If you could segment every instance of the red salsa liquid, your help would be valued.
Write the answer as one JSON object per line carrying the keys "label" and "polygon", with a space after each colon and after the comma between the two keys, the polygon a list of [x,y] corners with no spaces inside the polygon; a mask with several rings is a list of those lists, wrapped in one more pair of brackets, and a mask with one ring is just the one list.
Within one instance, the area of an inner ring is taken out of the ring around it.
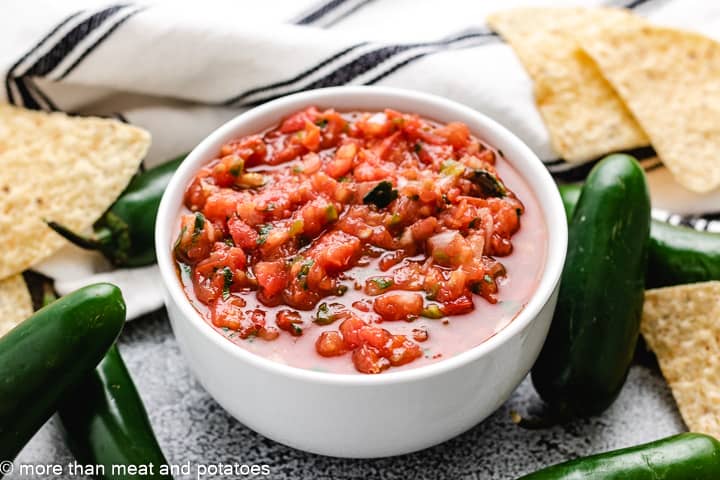
{"label": "red salsa liquid", "polygon": [[235,139],[222,146],[217,157],[201,169],[188,186],[174,254],[187,295],[206,320],[230,340],[255,353],[288,365],[325,371],[373,373],[419,366],[458,354],[480,344],[510,322],[524,307],[538,284],[545,261],[547,236],[538,203],[523,180],[495,149],[471,135],[467,126],[458,122],[440,124],[397,111],[340,113],[311,107],[285,118],[279,126],[260,134]]}

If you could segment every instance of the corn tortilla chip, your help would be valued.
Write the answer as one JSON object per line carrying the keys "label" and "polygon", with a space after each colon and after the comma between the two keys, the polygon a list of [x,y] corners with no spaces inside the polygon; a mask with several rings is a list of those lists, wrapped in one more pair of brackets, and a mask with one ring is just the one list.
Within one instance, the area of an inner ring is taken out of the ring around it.
{"label": "corn tortilla chip", "polygon": [[705,433],[720,438],[720,282],[708,282],[646,291],[641,331],[650,349],[655,352],[661,369],[670,386],[683,418],[691,431]]}
{"label": "corn tortilla chip", "polygon": [[624,10],[608,8],[520,8],[494,13],[488,19],[489,25],[506,39],[518,56],[534,83],[536,102],[550,135],[553,148],[568,162],[583,162],[609,153],[648,145],[649,141],[641,128],[593,62],[580,48],[576,38],[579,33],[597,30],[609,25],[626,24],[643,24],[643,20]]}
{"label": "corn tortilla chip", "polygon": [[45,225],[44,219],[55,221],[77,231],[86,231],[117,198],[136,171],[149,146],[150,136],[144,130],[109,119],[71,117],[61,113],[48,114],[0,104],[0,228],[0,279],[16,274],[49,256],[64,245],[64,240]]}
{"label": "corn tortilla chip", "polygon": [[33,313],[33,307],[29,291],[21,275],[16,275],[0,281],[0,338]]}
{"label": "corn tortilla chip", "polygon": [[637,26],[615,30],[612,26],[582,39],[581,44],[622,98],[649,137],[658,155],[679,183],[690,190],[701,193],[707,192],[720,186],[720,43],[695,33],[649,25]]}

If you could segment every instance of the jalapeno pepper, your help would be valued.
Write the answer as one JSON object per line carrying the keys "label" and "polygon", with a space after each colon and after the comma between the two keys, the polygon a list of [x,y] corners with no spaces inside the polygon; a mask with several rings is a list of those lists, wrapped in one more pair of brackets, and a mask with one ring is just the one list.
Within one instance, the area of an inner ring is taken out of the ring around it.
{"label": "jalapeno pepper", "polygon": [[[648,247],[648,266],[645,277],[646,288],[655,288],[680,284],[691,283],[714,280],[720,280],[720,234],[697,231],[691,228],[671,225],[666,222],[654,220],[651,222],[650,241]],[[579,197],[582,185],[578,184],[559,185],[560,191],[568,216],[572,213]]]}
{"label": "jalapeno pepper", "polygon": [[596,415],[605,410],[616,398],[626,379],[638,338],[643,301],[643,286],[647,260],[647,248],[650,226],[650,201],[644,172],[636,160],[628,155],[611,155],[599,162],[589,174],[569,225],[567,254],[556,308],[547,338],[532,371],[532,382],[540,396],[562,420],[567,417]]}
{"label": "jalapeno pepper", "polygon": [[577,459],[549,467],[534,473],[522,477],[518,480],[653,480],[659,479],[668,480],[720,480],[720,442],[710,436],[692,433],[684,433],[645,444]]}
{"label": "jalapeno pepper", "polygon": [[174,172],[186,156],[183,155],[173,160],[148,170],[134,177],[119,198],[110,208],[94,225],[92,237],[84,237],[55,222],[48,222],[49,227],[74,244],[82,248],[99,251],[116,266],[133,267],[148,265],[155,262],[154,237],[155,220],[161,198]]}
{"label": "jalapeno pepper", "polygon": [[131,377],[116,346],[113,346],[95,370],[65,396],[58,411],[60,420],[71,450],[80,463],[91,465],[104,465],[105,474],[99,478],[114,478],[110,475],[113,465],[134,465],[140,467],[152,464],[153,473],[142,478],[172,479],[171,475],[160,475],[160,468],[167,463],[154,434],[145,409]]}
{"label": "jalapeno pepper", "polygon": [[62,397],[97,365],[115,341],[125,322],[125,306],[119,288],[109,284],[95,284],[76,291],[41,309],[0,339],[0,460],[12,460],[25,444],[56,410]]}

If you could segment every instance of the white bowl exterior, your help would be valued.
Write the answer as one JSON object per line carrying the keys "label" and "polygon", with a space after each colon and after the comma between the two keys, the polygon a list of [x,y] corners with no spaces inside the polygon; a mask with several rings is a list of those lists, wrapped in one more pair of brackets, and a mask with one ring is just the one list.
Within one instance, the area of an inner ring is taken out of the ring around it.
{"label": "white bowl exterior", "polygon": [[[505,401],[531,368],[545,339],[554,310],[567,241],[565,214],[559,195],[548,172],[531,150],[506,129],[478,112],[441,98],[411,91],[374,87],[339,87],[300,93],[271,102],[235,118],[214,132],[192,151],[173,178],[162,200],[156,224],[156,251],[166,294],[165,300],[174,333],[192,371],[207,391],[229,412],[248,427],[276,441],[310,452],[341,457],[374,457],[404,454],[440,443],[468,429],[488,416]],[[336,109],[369,111],[387,108],[417,113],[424,117],[444,122],[463,121],[475,135],[503,151],[506,158],[522,175],[538,198],[549,234],[546,267],[535,295],[514,321],[481,345],[454,357],[420,368],[376,376],[331,374],[294,368],[255,355],[233,344],[213,330],[194,309],[186,298],[176,274],[170,248],[178,229],[178,217],[185,187],[199,167],[214,157],[223,143],[238,136],[256,133],[276,124],[283,116],[312,104]]]}
{"label": "white bowl exterior", "polygon": [[549,328],[557,296],[556,291],[533,322],[492,353],[440,374],[398,383],[354,385],[309,382],[303,378],[286,377],[241,361],[217,347],[207,336],[197,335],[197,329],[188,322],[175,303],[168,303],[168,310],[173,330],[190,368],[203,386],[223,408],[245,425],[271,439],[302,450],[329,456],[364,458],[398,455],[420,450],[448,440],[474,426],[492,413],[503,403],[522,380],[535,361]]}

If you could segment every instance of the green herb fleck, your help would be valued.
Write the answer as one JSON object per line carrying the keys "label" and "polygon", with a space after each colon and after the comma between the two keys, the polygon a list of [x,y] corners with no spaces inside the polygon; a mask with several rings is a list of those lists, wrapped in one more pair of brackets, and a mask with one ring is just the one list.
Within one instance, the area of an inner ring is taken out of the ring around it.
{"label": "green herb fleck", "polygon": [[493,279],[489,274],[485,274],[483,278],[484,281],[489,284],[493,283]]}
{"label": "green herb fleck", "polygon": [[321,325],[327,325],[331,324],[334,320],[334,315],[331,314],[327,303],[323,302],[318,305],[318,308],[315,316],[314,323]]}
{"label": "green herb fleck", "polygon": [[235,247],[235,244],[233,239],[231,238],[233,237],[227,237],[224,239],[224,243],[228,246],[231,247]]}
{"label": "green herb fleck", "polygon": [[372,204],[380,208],[384,208],[397,198],[398,194],[397,190],[393,189],[392,183],[388,181],[381,181],[369,192],[364,196],[363,201],[364,204]]}
{"label": "green herb fleck", "polygon": [[176,250],[179,248],[182,238],[185,234],[187,231],[187,227],[183,226],[173,246],[173,249]]}
{"label": "green herb fleck", "polygon": [[223,300],[227,300],[230,296],[230,289],[232,285],[233,281],[233,273],[229,267],[223,267],[223,285],[222,296]]}
{"label": "green herb fleck", "polygon": [[291,333],[293,335],[298,336],[302,335],[303,331],[303,329],[298,325],[294,323],[291,323],[290,326],[292,330]]}
{"label": "green herb fleck", "polygon": [[270,232],[273,228],[273,224],[263,224],[258,227],[258,231],[259,235],[257,242],[258,245],[262,245],[265,243]]}
{"label": "green herb fleck", "polygon": [[237,161],[233,163],[234,164],[230,167],[229,172],[233,177],[237,177],[241,174],[243,173],[244,167],[244,161],[241,159],[237,159]]}
{"label": "green herb fleck", "polygon": [[303,276],[307,276],[309,272],[310,269],[314,263],[314,260],[310,259],[308,259],[303,262],[298,277],[299,278]]}
{"label": "green herb fleck", "polygon": [[338,296],[342,296],[348,291],[348,287],[345,285],[339,285],[336,290],[336,295]]}
{"label": "green herb fleck", "polygon": [[469,224],[469,228],[475,229],[481,226],[482,219],[478,217],[475,217]]}
{"label": "green herb fleck", "polygon": [[391,287],[394,283],[392,279],[384,277],[380,278],[371,279],[371,280],[375,285],[378,289],[384,290]]}
{"label": "green herb fleck", "polygon": [[418,153],[422,150],[422,146],[419,142],[414,145],[414,150],[417,154]]}
{"label": "green herb fleck", "polygon": [[329,222],[333,222],[337,220],[338,218],[338,212],[334,204],[328,204],[325,209],[326,220]]}
{"label": "green herb fleck", "polygon": [[424,308],[421,314],[424,317],[432,319],[439,319],[443,317],[443,314],[438,304],[430,304]]}
{"label": "green herb fleck", "polygon": [[296,165],[292,167],[292,172],[295,174],[300,174],[304,172],[304,170],[303,166],[299,165]]}
{"label": "green herb fleck", "polygon": [[196,212],[195,215],[194,227],[192,236],[194,240],[199,236],[203,229],[205,224],[206,220],[204,216],[201,212]]}
{"label": "green herb fleck", "polygon": [[399,224],[400,224],[402,218],[400,214],[396,212],[392,214],[392,215],[389,222],[390,226],[395,226]]}
{"label": "green herb fleck", "polygon": [[328,120],[324,118],[323,119],[319,119],[315,121],[315,125],[316,125],[321,128],[325,128],[327,126],[328,122]]}
{"label": "green herb fleck", "polygon": [[307,289],[307,276],[309,273],[310,269],[314,263],[314,260],[310,259],[305,259],[302,264],[299,272],[296,278],[299,280],[300,284],[303,289]]}
{"label": "green herb fleck", "polygon": [[502,197],[506,196],[507,192],[506,188],[494,174],[482,169],[467,170],[470,172],[466,174],[466,178],[479,187],[481,194],[487,197]]}

